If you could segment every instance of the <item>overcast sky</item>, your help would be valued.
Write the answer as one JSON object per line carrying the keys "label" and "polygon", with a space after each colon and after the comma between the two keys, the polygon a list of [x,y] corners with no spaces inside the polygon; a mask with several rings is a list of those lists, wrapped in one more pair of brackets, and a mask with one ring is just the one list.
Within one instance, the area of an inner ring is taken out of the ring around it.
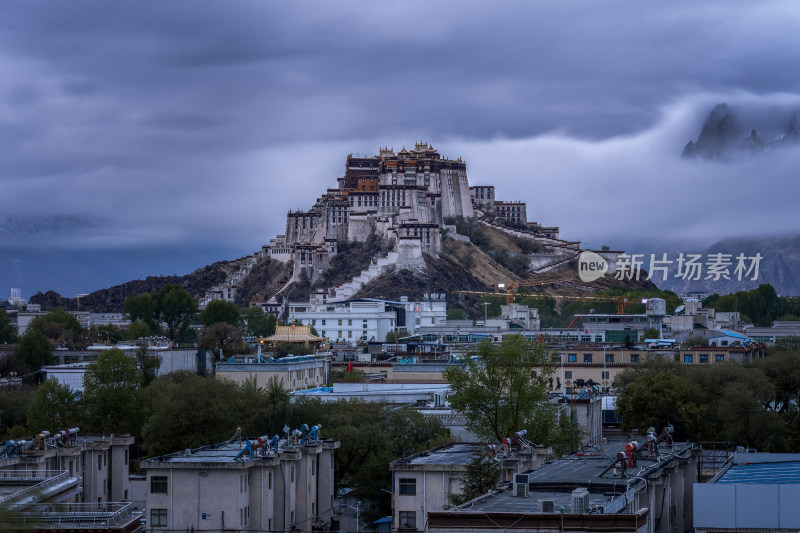
{"label": "overcast sky", "polygon": [[651,238],[714,241],[724,237],[799,232],[800,149],[724,163],[680,160],[679,155],[687,140],[696,138],[705,116],[716,103],[725,102],[775,135],[800,108],[800,5],[795,1],[642,2],[626,1],[358,2],[178,1],[162,2],[16,2],[3,4],[0,32],[0,215],[60,221],[57,239],[28,239],[29,245],[95,248],[150,245],[227,246],[251,253],[284,229],[286,210],[307,207],[342,174],[347,153],[371,154],[385,144],[398,150],[421,139],[440,149],[445,156],[465,158],[471,184],[495,184],[499,199],[528,201],[529,220],[562,227],[562,237],[596,245]]}

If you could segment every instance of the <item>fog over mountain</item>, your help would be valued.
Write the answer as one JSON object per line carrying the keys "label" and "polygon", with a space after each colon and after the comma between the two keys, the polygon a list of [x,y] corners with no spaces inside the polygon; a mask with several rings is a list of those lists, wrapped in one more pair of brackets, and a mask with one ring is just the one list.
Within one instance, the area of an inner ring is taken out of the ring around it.
{"label": "fog over mountain", "polygon": [[7,5],[0,22],[0,178],[0,288],[22,286],[24,295],[52,288],[71,294],[150,274],[188,272],[210,261],[251,253],[283,229],[287,209],[306,208],[340,176],[347,153],[374,153],[382,144],[399,149],[425,139],[447,157],[465,157],[471,184],[495,184],[499,199],[527,201],[530,220],[562,227],[562,237],[601,245],[617,241],[688,240],[707,246],[723,239],[800,233],[800,218],[796,214],[798,149],[770,150],[767,157],[680,158],[688,140],[696,144],[710,111],[724,102],[740,126],[731,138],[738,152],[747,139],[756,150],[790,131],[790,120],[800,108],[796,6],[792,0],[681,2],[650,6],[624,1],[535,2],[429,3],[297,2],[293,3],[177,1],[166,3],[115,3],[81,0],[65,4],[34,1]]}

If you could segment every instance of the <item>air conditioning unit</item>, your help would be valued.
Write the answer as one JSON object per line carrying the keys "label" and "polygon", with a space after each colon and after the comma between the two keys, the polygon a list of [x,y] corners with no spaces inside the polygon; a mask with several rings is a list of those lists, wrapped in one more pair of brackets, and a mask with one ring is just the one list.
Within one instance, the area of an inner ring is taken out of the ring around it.
{"label": "air conditioning unit", "polygon": [[538,500],[540,512],[545,513],[550,513],[554,512],[554,500]]}
{"label": "air conditioning unit", "polygon": [[529,477],[528,474],[515,474],[514,479],[514,483],[517,484],[525,483],[526,485],[529,481]]}
{"label": "air conditioning unit", "polygon": [[585,488],[579,488],[572,491],[571,500],[572,513],[578,514],[587,513],[589,512],[589,491]]}
{"label": "air conditioning unit", "polygon": [[529,479],[528,474],[515,474],[514,477],[513,491],[513,495],[517,497],[528,497],[529,493]]}

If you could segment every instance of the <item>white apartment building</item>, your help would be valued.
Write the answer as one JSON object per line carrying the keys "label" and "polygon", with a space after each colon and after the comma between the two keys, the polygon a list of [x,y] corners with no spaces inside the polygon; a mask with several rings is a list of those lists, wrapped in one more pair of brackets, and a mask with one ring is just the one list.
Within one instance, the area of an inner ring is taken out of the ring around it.
{"label": "white apartment building", "polygon": [[63,501],[73,503],[96,503],[119,502],[129,500],[129,449],[135,438],[129,435],[111,436],[81,435],[76,427],[46,437],[37,442],[35,438],[27,439],[12,445],[0,446],[0,477],[20,471],[67,472],[69,477],[78,477],[82,479],[82,489],[73,496]]}
{"label": "white apartment building", "polygon": [[[394,461],[389,466],[393,474],[393,530],[412,530],[423,531],[427,529],[425,523],[429,512],[444,510],[449,504],[448,497],[452,494],[463,494],[462,478],[468,466],[486,447],[478,444],[457,443],[440,446],[436,448]],[[527,445],[520,450],[498,453],[495,458],[501,465],[501,477],[498,481],[513,481],[515,474],[535,470],[543,465],[550,450],[548,447]]]}
{"label": "white apartment building", "polygon": [[370,341],[383,341],[390,331],[405,330],[414,335],[422,326],[436,326],[446,320],[446,303],[443,297],[420,302],[409,301],[405,296],[398,301],[373,300],[365,298],[340,302],[320,304],[310,303],[289,303],[289,318],[305,325],[309,325],[315,328],[319,335],[335,341],[343,341],[353,344]]}
{"label": "white apartment building", "polygon": [[142,462],[141,466],[147,471],[147,488],[146,499],[148,530],[154,532],[177,531],[306,531],[329,529],[334,505],[333,494],[334,450],[339,447],[339,442],[298,438],[295,442],[284,439],[272,447],[259,445],[258,440],[222,443],[156,457]]}

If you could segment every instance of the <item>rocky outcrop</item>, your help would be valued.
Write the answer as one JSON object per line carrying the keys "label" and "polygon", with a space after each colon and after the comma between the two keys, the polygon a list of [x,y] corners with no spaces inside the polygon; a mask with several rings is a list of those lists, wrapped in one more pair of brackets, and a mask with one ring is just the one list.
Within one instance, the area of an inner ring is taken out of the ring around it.
{"label": "rocky outcrop", "polygon": [[[800,122],[796,113],[791,118],[784,131],[769,141],[765,141],[756,129],[752,129],[749,136],[743,137],[739,122],[732,109],[724,103],[716,106],[709,114],[696,141],[690,140],[685,146],[681,154],[684,159],[691,159],[697,157],[714,160],[724,159],[739,154],[756,155],[772,150],[800,145]],[[772,132],[780,131],[779,126],[774,128]]]}

